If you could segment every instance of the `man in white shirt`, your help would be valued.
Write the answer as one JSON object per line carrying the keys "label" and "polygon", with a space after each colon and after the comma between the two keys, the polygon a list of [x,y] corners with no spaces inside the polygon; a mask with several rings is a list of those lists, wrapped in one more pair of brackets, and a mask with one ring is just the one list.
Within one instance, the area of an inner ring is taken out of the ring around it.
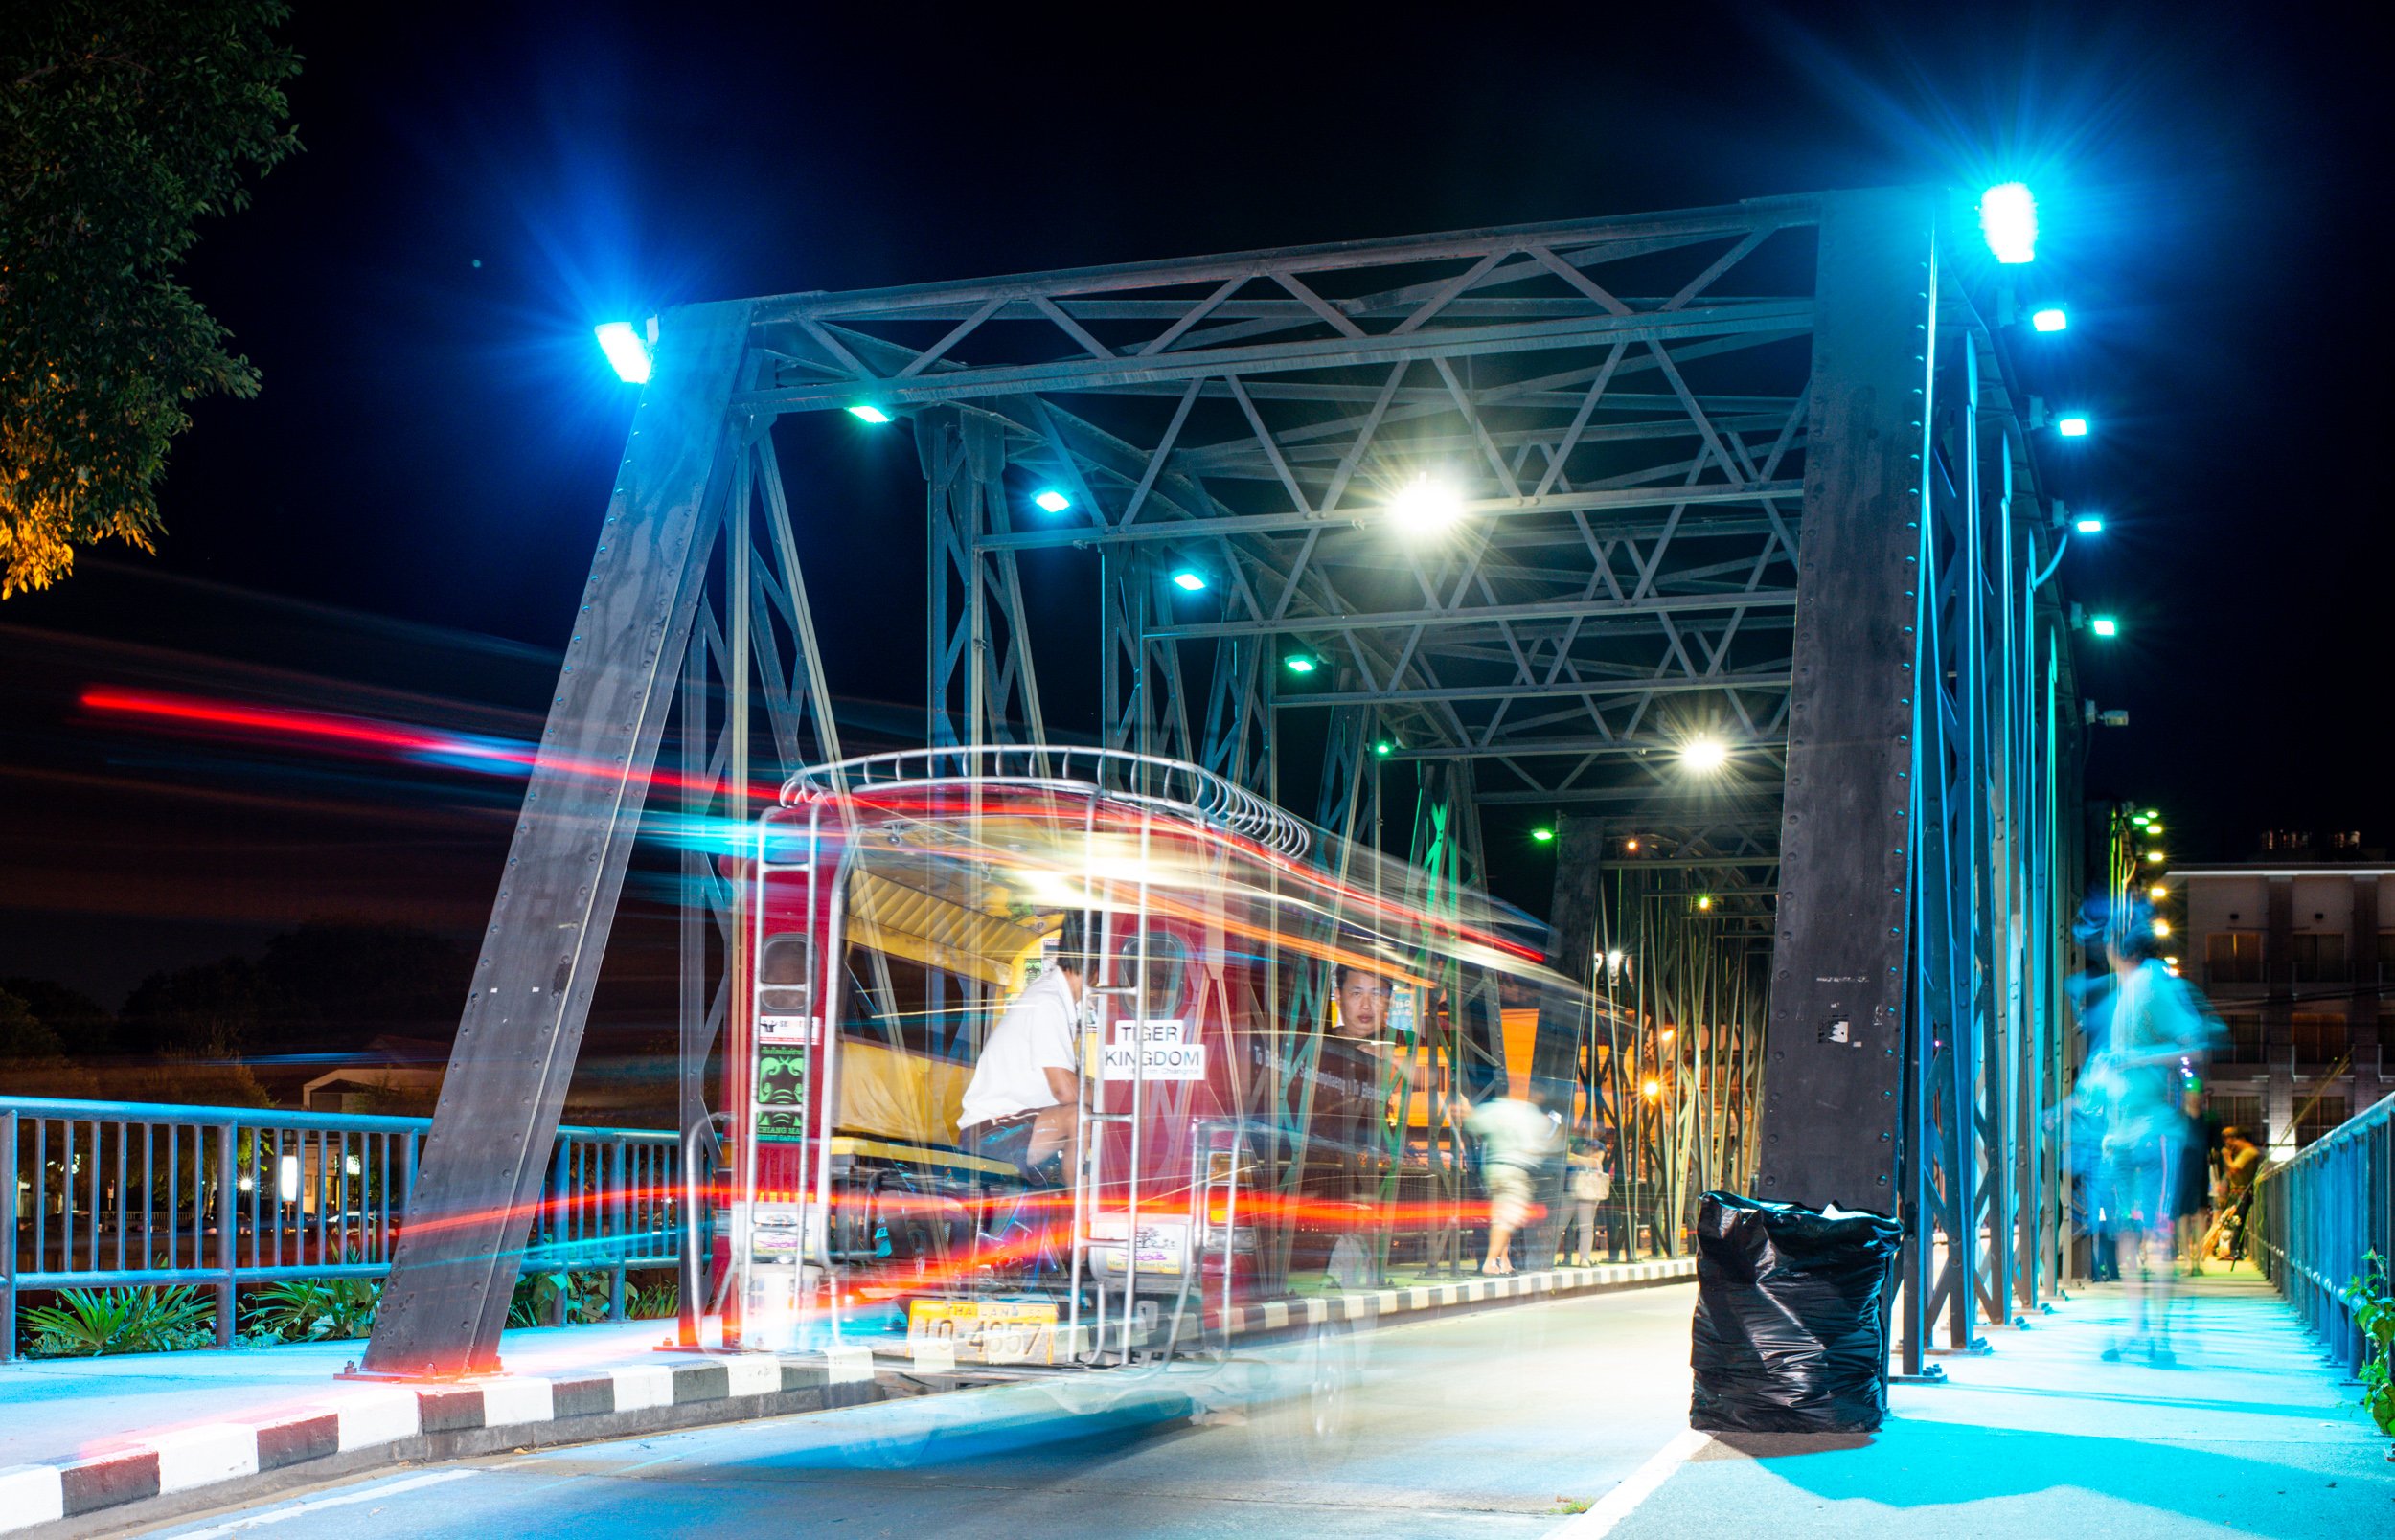
{"label": "man in white shirt", "polygon": [[[1067,915],[1054,962],[1009,1007],[988,1037],[960,1106],[960,1140],[969,1151],[1014,1164],[1036,1181],[1058,1186],[1072,1168],[1079,1096],[1079,1026],[1086,968],[1083,920],[1079,914]],[[1043,1176],[1039,1169],[1058,1154],[1064,1156],[1060,1172]]]}

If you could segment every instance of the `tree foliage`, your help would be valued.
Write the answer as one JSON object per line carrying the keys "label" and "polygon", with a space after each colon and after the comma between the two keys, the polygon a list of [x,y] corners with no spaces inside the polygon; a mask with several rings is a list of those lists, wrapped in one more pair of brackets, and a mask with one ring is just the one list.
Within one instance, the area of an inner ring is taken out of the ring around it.
{"label": "tree foliage", "polygon": [[0,1094],[80,1098],[93,1094],[96,1082],[90,1073],[67,1059],[58,1034],[32,1009],[26,999],[0,985]]}
{"label": "tree foliage", "polygon": [[57,981],[22,976],[0,978],[0,994],[14,995],[48,1032],[54,1033],[62,1053],[87,1056],[107,1053],[113,1044],[114,1015],[95,999]]}
{"label": "tree foliage", "polygon": [[36,1017],[24,998],[0,988],[0,1059],[45,1059],[61,1055],[64,1050],[56,1034]]}
{"label": "tree foliage", "polygon": [[48,585],[70,571],[75,548],[113,537],[148,551],[162,527],[155,494],[171,440],[189,424],[187,403],[209,393],[254,396],[261,377],[247,359],[227,352],[229,334],[171,274],[197,238],[198,218],[245,207],[248,181],[296,150],[284,87],[299,71],[299,57],[271,34],[290,12],[282,0],[30,0],[0,30],[0,598]]}
{"label": "tree foliage", "polygon": [[235,956],[148,976],[127,998],[118,1029],[119,1045],[137,1053],[175,1050],[219,1054],[361,1043],[377,1032],[444,1031],[454,1025],[471,977],[473,957],[454,940],[411,927],[316,920],[268,939],[262,960]]}

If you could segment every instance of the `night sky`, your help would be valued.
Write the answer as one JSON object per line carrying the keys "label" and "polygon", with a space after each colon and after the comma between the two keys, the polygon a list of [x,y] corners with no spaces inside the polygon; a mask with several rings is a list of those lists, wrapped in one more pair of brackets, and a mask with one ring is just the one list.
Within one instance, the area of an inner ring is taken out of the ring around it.
{"label": "night sky", "polygon": [[[2122,618],[2122,639],[2086,653],[2087,691],[2133,725],[2096,734],[2087,789],[2170,809],[2178,857],[2240,857],[2262,827],[2348,828],[2387,844],[2377,733],[2387,551],[2382,478],[2366,474],[2389,338],[2381,286],[2387,106],[2377,43],[2292,7],[1990,8],[1958,22],[1809,7],[1356,10],[916,8],[513,6],[304,6],[290,32],[307,63],[292,94],[304,152],[259,185],[253,209],[209,228],[185,276],[265,375],[259,400],[199,403],[162,490],[171,535],[158,555],[87,555],[65,586],[0,605],[0,972],[58,976],[113,1003],[148,970],[234,950],[317,915],[404,920],[470,936],[487,913],[514,799],[507,782],[125,732],[78,711],[86,686],[141,684],[530,736],[634,406],[591,345],[590,325],[696,299],[864,285],[1706,204],[1841,186],[2027,179],[2043,205],[2038,283],[2071,306],[2043,394],[2087,406],[2096,434],[2054,461],[2056,490],[2110,526],[2065,558],[2070,595]],[[922,487],[907,437],[808,425],[800,535],[832,682],[863,732],[920,732]],[[1053,722],[1094,729],[1094,690],[1044,665]],[[1065,616],[1095,595],[1041,593]],[[910,606],[892,622],[889,572]]]}

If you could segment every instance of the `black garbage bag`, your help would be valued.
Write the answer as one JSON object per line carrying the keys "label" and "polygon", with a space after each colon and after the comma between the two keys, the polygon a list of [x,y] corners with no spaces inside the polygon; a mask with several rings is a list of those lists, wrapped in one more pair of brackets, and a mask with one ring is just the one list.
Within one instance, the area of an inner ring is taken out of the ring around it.
{"label": "black garbage bag", "polygon": [[1813,1433],[1876,1431],[1886,1414],[1884,1372],[1887,1352],[1882,1304],[1902,1230],[1896,1220],[1879,1214],[1760,1201],[1722,1191],[1705,1193],[1698,1230],[1699,1300],[1694,1318],[1692,1427],[1699,1430]]}

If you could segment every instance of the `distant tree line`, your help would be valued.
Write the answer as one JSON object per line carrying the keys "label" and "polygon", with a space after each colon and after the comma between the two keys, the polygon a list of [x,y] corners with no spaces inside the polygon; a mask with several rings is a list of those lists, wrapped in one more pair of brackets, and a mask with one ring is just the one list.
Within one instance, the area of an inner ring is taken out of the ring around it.
{"label": "distant tree line", "polygon": [[361,1048],[376,1034],[445,1037],[453,1030],[472,968],[472,954],[446,937],[408,927],[317,921],[269,939],[262,956],[236,955],[148,976],[116,1011],[58,982],[32,977],[0,978],[0,1093],[265,1105],[253,1065],[281,1055]]}

